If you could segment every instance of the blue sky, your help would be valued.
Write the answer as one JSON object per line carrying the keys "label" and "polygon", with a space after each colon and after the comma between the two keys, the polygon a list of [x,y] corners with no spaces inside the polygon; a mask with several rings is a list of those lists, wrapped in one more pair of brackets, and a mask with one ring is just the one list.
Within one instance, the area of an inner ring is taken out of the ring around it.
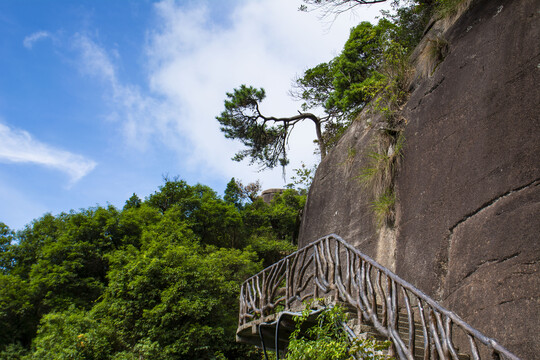
{"label": "blue sky", "polygon": [[[178,1],[79,0],[75,1],[1,0],[0,5],[0,220],[16,230],[47,212],[55,214],[108,203],[121,208],[134,191],[142,198],[154,192],[162,182],[163,175],[178,176],[191,184],[204,183],[221,193],[232,176],[246,183],[260,179],[264,188],[281,187],[289,180],[283,180],[280,169],[259,172],[257,167],[229,160],[240,148],[238,144],[223,137],[215,118],[222,110],[225,93],[244,83],[266,89],[267,97],[262,108],[268,113],[285,116],[295,113],[298,106],[287,94],[292,79],[304,70],[337,55],[346,39],[350,28],[363,20],[373,20],[381,7],[369,7],[341,16],[331,24],[312,13],[297,12],[300,0]],[[310,165],[317,161],[312,142],[315,131],[307,124],[298,128],[291,141],[290,152],[293,160],[286,175],[302,161]]]}

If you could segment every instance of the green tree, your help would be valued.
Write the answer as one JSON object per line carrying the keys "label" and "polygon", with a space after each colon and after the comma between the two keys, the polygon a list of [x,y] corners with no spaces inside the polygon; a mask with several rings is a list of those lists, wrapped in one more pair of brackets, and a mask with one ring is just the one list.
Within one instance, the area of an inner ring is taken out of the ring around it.
{"label": "green tree", "polygon": [[[61,214],[54,220],[57,224],[57,229],[51,236],[43,238],[39,256],[32,265],[28,275],[30,279],[30,285],[39,301],[41,315],[50,311],[63,311],[73,304],[82,308],[87,307],[100,296],[106,285],[106,276],[108,265],[105,255],[120,246],[123,236],[119,232],[118,221],[119,213],[112,205],[107,208],[98,207],[88,209],[77,213]],[[24,245],[25,239],[20,244]],[[39,224],[35,222],[34,227]]]}
{"label": "green tree", "polygon": [[306,70],[301,77],[296,78],[291,94],[294,98],[303,101],[302,108],[307,111],[312,108],[321,107],[334,118],[337,123],[350,119],[355,115],[372,99],[372,95],[365,91],[366,84],[381,76],[377,71],[382,63],[387,31],[390,24],[387,20],[376,25],[364,21],[352,29],[349,37],[341,53],[328,63],[322,63],[313,68]]}
{"label": "green tree", "polygon": [[270,207],[270,222],[272,230],[278,239],[288,240],[292,243],[296,243],[298,235],[298,231],[302,213],[305,205],[306,196],[302,195],[299,195],[297,191],[292,189],[287,189],[281,194],[273,198]]}
{"label": "green tree", "polygon": [[326,106],[334,91],[334,71],[333,64],[329,62],[324,62],[312,68],[305,70],[302,76],[296,78],[293,84],[293,87],[289,93],[294,98],[303,102],[301,105],[303,111],[307,111],[314,108],[324,106],[327,111],[331,113],[335,110],[327,106]]}
{"label": "green tree", "polygon": [[171,179],[164,177],[165,184],[160,186],[158,191],[148,197],[146,201],[150,206],[160,209],[163,214],[166,211],[173,205],[188,197],[190,197],[191,193],[191,189],[186,182],[177,178]]}
{"label": "green tree", "polygon": [[180,180],[167,180],[164,186],[160,186],[160,192],[155,193],[148,199],[147,203],[160,209],[164,214],[166,219],[175,218],[171,224],[177,221],[184,222],[204,244],[226,247],[238,247],[242,231],[242,220],[238,208],[232,204],[218,197],[217,193],[209,187],[199,184],[192,186]]}
{"label": "green tree", "polygon": [[27,349],[19,343],[9,343],[3,350],[0,346],[0,359],[3,360],[19,360],[24,359],[27,355],[28,353],[28,349]]}
{"label": "green tree", "polygon": [[14,265],[13,260],[12,246],[12,242],[14,238],[14,234],[12,230],[4,223],[0,222],[0,273],[8,273],[13,266]]}
{"label": "green tree", "polygon": [[102,300],[93,310],[98,317],[109,319],[114,326],[117,338],[121,341],[122,348],[129,352],[145,349],[148,353],[139,355],[156,359],[177,359],[210,358],[218,351],[225,353],[236,346],[232,342],[236,325],[237,305],[236,297],[242,280],[260,269],[254,253],[230,249],[203,248],[195,243],[175,244],[166,245],[160,241],[153,241],[140,253],[134,249],[117,252],[111,256],[111,270],[109,274],[109,286]]}
{"label": "green tree", "polygon": [[225,109],[217,119],[221,125],[221,130],[227,138],[240,140],[247,149],[237,153],[232,160],[239,161],[249,157],[251,163],[259,163],[262,167],[273,168],[278,165],[284,166],[288,163],[287,154],[287,144],[290,133],[298,122],[305,120],[310,120],[314,123],[322,160],[326,154],[326,149],[322,137],[322,124],[327,121],[326,117],[321,118],[311,113],[303,112],[290,117],[277,117],[263,115],[260,110],[260,104],[266,96],[264,89],[257,89],[251,86],[241,85],[238,89],[234,89],[232,93],[226,93],[227,98],[224,103]]}
{"label": "green tree", "polygon": [[245,201],[249,201],[252,203],[256,201],[259,196],[261,189],[261,185],[259,180],[249,183],[245,185],[240,181],[235,181],[236,187],[236,191],[238,191],[238,195],[242,203],[245,203]]}
{"label": "green tree", "polygon": [[242,190],[239,185],[236,181],[234,177],[228,182],[226,188],[224,192],[224,200],[228,203],[232,204],[238,208],[239,209],[243,208],[242,207]]}
{"label": "green tree", "polygon": [[[122,246],[122,240],[132,237],[131,228],[123,228],[119,222],[119,213],[113,206],[107,208],[97,207],[77,212],[63,213],[55,217],[48,214],[34,221],[16,235],[17,243],[10,248],[13,267],[3,280],[4,286],[0,286],[0,298],[3,302],[6,313],[0,316],[3,329],[18,329],[12,339],[13,344],[19,342],[27,347],[35,334],[41,317],[50,312],[64,311],[74,305],[79,308],[89,309],[106,287],[106,276],[108,269],[106,254]],[[0,339],[0,346],[8,344],[1,342],[9,340]]]}
{"label": "green tree", "polygon": [[218,198],[204,200],[198,209],[193,212],[193,225],[190,226],[196,234],[200,236],[202,243],[222,247],[238,247],[242,233],[242,227],[243,227],[241,215],[236,207]]}
{"label": "green tree", "polygon": [[63,359],[93,360],[110,359],[116,345],[114,341],[115,336],[112,328],[99,322],[89,314],[74,307],[70,307],[67,311],[58,313],[50,313],[44,316],[41,321],[39,330],[33,344],[33,351],[29,358],[36,359],[50,360]]}
{"label": "green tree", "polygon": [[[405,48],[407,53],[411,53],[424,35],[424,31],[429,22],[441,1],[439,0],[417,1],[402,1],[393,3],[393,11],[382,11],[383,18],[394,25],[389,30],[389,39],[394,42],[398,43]],[[445,0],[441,2],[446,2]]]}
{"label": "green tree", "polygon": [[17,266],[12,269],[11,273],[19,275],[24,279],[28,279],[33,265],[37,262],[45,243],[56,241],[58,233],[63,225],[60,221],[51,214],[47,213],[40,218],[34,220],[21,231],[17,235],[18,245],[12,249]]}
{"label": "green tree", "polygon": [[295,331],[291,334],[286,357],[287,360],[346,360],[359,358],[377,360],[390,359],[390,357],[381,352],[390,346],[390,342],[381,342],[370,339],[349,338],[344,328],[348,318],[342,307],[338,306],[327,307],[317,315],[316,324],[305,331],[303,331],[304,326],[311,314],[311,304],[307,304],[301,316],[295,319],[296,323]]}
{"label": "green tree", "polygon": [[300,195],[307,195],[313,181],[317,167],[316,165],[309,167],[304,163],[302,162],[300,168],[293,169],[295,175],[291,176],[291,180],[294,181],[286,186],[291,189],[295,188]]}
{"label": "green tree", "polygon": [[[57,215],[46,214],[15,234],[5,225],[0,228],[0,255],[3,262],[0,278],[0,359],[37,358],[116,359],[241,358],[249,359],[258,355],[248,347],[235,344],[234,338],[237,322],[238,293],[241,282],[261,269],[261,263],[268,264],[291,252],[295,248],[290,243],[293,232],[294,217],[303,200],[294,192],[269,205],[257,200],[239,208],[221,198],[209,187],[199,184],[192,186],[177,178],[168,180],[144,202],[118,210],[112,206],[90,208]],[[244,224],[248,218],[257,219],[256,223]]]}
{"label": "green tree", "polygon": [[143,203],[140,207],[133,207],[125,208],[120,214],[118,220],[118,236],[120,239],[120,243],[118,247],[121,248],[132,245],[138,248],[141,244],[141,238],[145,230],[146,230],[163,220],[163,214],[157,209],[147,204]]}
{"label": "green tree", "polygon": [[9,344],[20,345],[27,347],[29,346],[37,325],[34,320],[34,307],[32,301],[32,294],[27,282],[16,275],[0,274],[0,351],[6,350]]}
{"label": "green tree", "polygon": [[135,208],[137,208],[141,206],[142,202],[140,198],[134,193],[133,194],[125,203],[124,209]]}
{"label": "green tree", "polygon": [[341,54],[332,61],[333,79],[334,91],[327,102],[326,107],[331,108],[336,108],[345,113],[357,114],[372,98],[364,90],[366,83],[380,76],[376,70],[381,66],[385,40],[384,35],[386,32],[387,22],[374,25],[368,22],[363,22],[353,28]]}
{"label": "green tree", "polygon": [[[225,109],[217,119],[226,138],[238,140],[247,148],[237,153],[232,160],[239,161],[249,158],[251,164],[258,163],[264,168],[272,168],[278,165],[284,166],[288,163],[287,154],[287,145],[290,134],[299,121],[310,120],[315,124],[316,140],[322,160],[331,146],[336,143],[346,127],[366,105],[375,97],[386,81],[385,76],[380,72],[385,56],[385,50],[389,45],[390,28],[396,28],[390,20],[382,19],[377,26],[365,21],[352,29],[349,37],[340,55],[330,61],[306,70],[302,75],[296,79],[290,93],[293,98],[302,101],[301,110],[298,114],[290,117],[279,117],[264,115],[259,108],[266,95],[265,90],[243,85],[227,94],[224,103]],[[325,112],[321,117],[308,111],[313,109]]]}
{"label": "green tree", "polygon": [[252,237],[262,239],[271,239],[280,240],[295,244],[297,239],[301,215],[306,201],[306,195],[302,195],[293,189],[287,189],[281,194],[275,196],[270,204],[266,204],[262,199],[258,199],[253,203],[246,206],[242,213],[243,222],[247,232]]}

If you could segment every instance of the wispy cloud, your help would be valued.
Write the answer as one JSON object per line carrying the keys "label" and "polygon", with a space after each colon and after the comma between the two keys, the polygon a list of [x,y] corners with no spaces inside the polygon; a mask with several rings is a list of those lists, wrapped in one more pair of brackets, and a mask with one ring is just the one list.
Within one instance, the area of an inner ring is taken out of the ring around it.
{"label": "wispy cloud", "polygon": [[79,64],[81,72],[101,80],[107,87],[105,97],[112,104],[110,118],[121,123],[122,133],[130,145],[141,150],[145,150],[152,138],[157,137],[158,141],[171,142],[178,140],[172,138],[179,133],[176,129],[171,129],[172,122],[170,117],[171,111],[167,110],[167,103],[159,100],[134,85],[120,81],[114,64],[105,48],[99,45],[87,35],[76,34],[73,39],[74,48],[80,52],[80,60]]}
{"label": "wispy cloud", "polygon": [[[222,112],[225,93],[242,84],[266,88],[267,97],[261,107],[266,113],[278,116],[289,116],[297,112],[299,105],[287,95],[292,79],[307,68],[329,60],[340,52],[350,32],[350,28],[363,20],[370,20],[379,13],[379,8],[364,8],[361,17],[351,18],[344,15],[330,27],[320,22],[315,15],[297,11],[298,4],[289,0],[264,0],[239,2],[226,17],[213,13],[210,2],[199,2],[195,8],[182,3],[164,0],[155,5],[158,27],[149,33],[147,53],[150,66],[151,90],[163,95],[176,109],[182,109],[183,116],[176,118],[178,128],[195,144],[190,159],[200,167],[205,166],[221,176],[236,176],[252,180],[259,178],[268,186],[282,186],[281,169],[271,172],[257,173],[255,168],[248,168],[246,163],[238,164],[229,160],[239,148],[238,143],[225,139],[214,117]],[[305,123],[296,128],[290,142],[291,168],[299,167],[300,160],[309,163],[317,160],[313,155],[315,132],[312,124]]]}
{"label": "wispy cloud", "polygon": [[29,133],[23,130],[11,128],[4,124],[0,123],[0,161],[4,162],[19,163],[31,163],[59,170],[67,174],[70,178],[71,185],[76,182],[93,170],[97,164],[93,161],[82,156],[58,149],[34,139]]}
{"label": "wispy cloud", "polygon": [[[281,170],[261,173],[255,168],[233,162],[230,158],[241,148],[238,143],[225,139],[215,118],[222,110],[225,93],[243,83],[267,89],[268,97],[263,104],[263,110],[272,115],[285,116],[297,113],[298,105],[287,95],[292,79],[307,68],[329,60],[339,52],[348,36],[350,28],[366,18],[341,18],[330,29],[313,15],[297,12],[297,4],[288,0],[271,0],[245,1],[233,8],[224,20],[222,14],[214,14],[206,1],[191,5],[164,0],[155,4],[156,27],[148,31],[146,54],[149,84],[145,89],[121,80],[116,64],[122,60],[89,35],[77,34],[73,39],[74,47],[79,51],[81,71],[101,80],[107,86],[106,97],[112,104],[110,116],[121,124],[122,133],[129,144],[143,150],[153,143],[166,146],[176,152],[183,171],[198,172],[201,176],[200,181],[205,181],[204,176],[230,177],[235,176],[249,182],[260,178],[267,186],[282,186]],[[292,167],[298,167],[301,161],[312,162],[317,160],[313,153],[314,128],[308,123],[298,126],[291,140]],[[378,15],[378,9],[366,9],[367,19]]]}
{"label": "wispy cloud", "polygon": [[24,38],[23,43],[23,44],[26,48],[31,49],[36,42],[43,39],[52,37],[50,33],[46,31],[38,31]]}
{"label": "wispy cloud", "polygon": [[83,73],[101,78],[101,79],[110,83],[114,87],[116,87],[118,82],[116,76],[114,66],[107,53],[106,50],[99,46],[87,36],[79,33],[73,37],[73,43],[75,48],[80,51],[81,59],[82,61],[80,69]]}

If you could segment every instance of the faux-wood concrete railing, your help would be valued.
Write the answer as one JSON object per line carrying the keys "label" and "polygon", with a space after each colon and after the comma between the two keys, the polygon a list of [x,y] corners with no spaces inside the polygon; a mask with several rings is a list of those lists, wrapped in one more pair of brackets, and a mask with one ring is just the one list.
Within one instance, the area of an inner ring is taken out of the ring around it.
{"label": "faux-wood concrete railing", "polygon": [[486,358],[519,359],[493,339],[487,337],[469,325],[454,313],[446,309],[425,294],[346,242],[337,235],[329,235],[314,242],[281,260],[245,281],[241,288],[240,298],[239,331],[252,323],[264,321],[270,315],[285,311],[300,309],[304,300],[315,298],[334,296],[336,301],[344,302],[356,310],[360,323],[372,326],[382,335],[392,341],[392,350],[399,358],[412,360],[423,352],[423,359],[460,359],[464,356],[474,359]]}

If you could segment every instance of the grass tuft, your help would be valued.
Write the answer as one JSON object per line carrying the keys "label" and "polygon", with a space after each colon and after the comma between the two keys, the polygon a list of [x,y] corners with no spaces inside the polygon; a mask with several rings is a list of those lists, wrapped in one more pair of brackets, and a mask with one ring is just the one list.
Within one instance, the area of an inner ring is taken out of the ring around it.
{"label": "grass tuft", "polygon": [[389,158],[386,154],[382,154],[375,151],[371,151],[366,154],[368,158],[368,164],[360,170],[360,175],[357,176],[357,179],[359,179],[360,183],[366,186],[372,185],[378,178],[383,177],[388,170],[389,166]]}
{"label": "grass tuft", "polygon": [[441,19],[449,19],[456,20],[452,18],[459,17],[469,6],[471,2],[470,0],[438,0],[436,3],[436,15]]}
{"label": "grass tuft", "polygon": [[371,203],[372,209],[373,209],[378,226],[381,227],[384,225],[393,226],[394,221],[395,217],[395,204],[396,198],[395,194],[392,190],[388,190],[380,195],[376,200]]}
{"label": "grass tuft", "polygon": [[420,54],[418,60],[419,65],[418,67],[421,71],[422,75],[425,77],[431,76],[437,68],[443,61],[448,53],[448,42],[441,34],[432,38],[428,39],[426,45]]}
{"label": "grass tuft", "polygon": [[360,174],[356,177],[363,186],[372,190],[374,200],[371,205],[378,227],[387,226],[393,226],[395,215],[395,206],[396,198],[394,190],[394,179],[400,159],[403,155],[403,149],[405,142],[405,138],[401,130],[397,134],[389,135],[381,135],[378,141],[373,145],[373,149],[366,154],[367,160],[367,164],[360,170]]}

